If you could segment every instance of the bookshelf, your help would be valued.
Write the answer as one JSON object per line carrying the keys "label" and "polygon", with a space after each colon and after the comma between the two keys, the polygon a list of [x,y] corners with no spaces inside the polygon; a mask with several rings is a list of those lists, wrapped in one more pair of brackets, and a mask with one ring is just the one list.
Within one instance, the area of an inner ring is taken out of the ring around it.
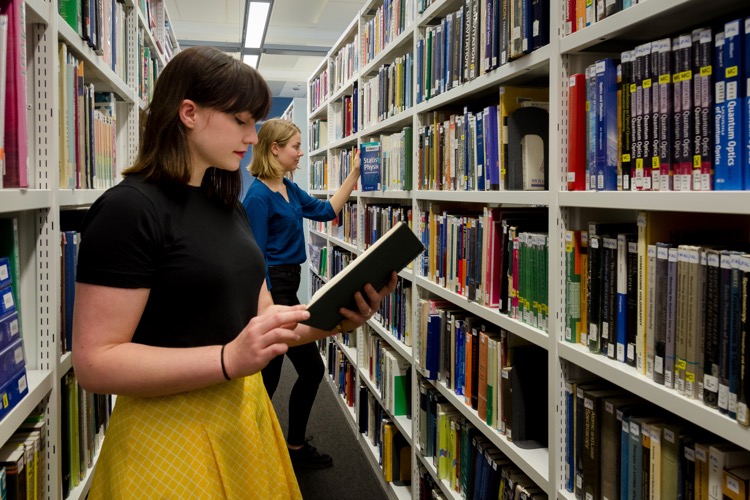
{"label": "bookshelf", "polygon": [[[417,172],[419,128],[429,124],[428,117],[433,111],[454,110],[487,97],[503,85],[549,87],[549,189],[545,191],[487,191],[385,190],[381,192],[354,191],[349,202],[357,206],[358,244],[343,243],[331,225],[317,225],[308,232],[327,250],[326,275],[310,270],[319,282],[331,277],[331,252],[334,246],[356,255],[363,250],[364,208],[374,204],[406,205],[415,213],[433,204],[475,208],[504,206],[547,207],[549,257],[547,262],[548,326],[546,331],[499,313],[420,275],[415,266],[400,273],[401,278],[411,283],[412,331],[417,331],[417,300],[421,297],[439,298],[547,352],[548,392],[542,395],[548,402],[548,449],[523,450],[484,422],[471,407],[442,381],[430,381],[431,386],[551,498],[572,499],[576,496],[565,488],[566,463],[565,378],[585,371],[690,422],[722,439],[750,450],[750,430],[719,412],[659,384],[625,364],[591,352],[586,347],[565,341],[565,234],[568,229],[584,229],[590,220],[636,222],[639,211],[714,214],[750,215],[750,191],[675,192],[567,191],[568,121],[568,83],[570,74],[579,73],[599,58],[616,57],[642,43],[750,15],[740,0],[720,0],[708,3],[697,0],[634,1],[632,6],[565,36],[566,13],[570,1],[551,0],[549,44],[419,103],[413,79],[411,106],[362,127],[363,109],[359,108],[359,125],[350,136],[335,135],[333,121],[340,117],[334,105],[357,86],[361,95],[355,105],[363,106],[362,88],[383,64],[390,64],[407,52],[417,53],[419,40],[427,29],[466,3],[456,0],[402,2],[411,11],[410,24],[367,60],[360,49],[357,72],[346,81],[330,81],[328,89],[320,89],[346,45],[357,39],[363,48],[366,25],[385,0],[368,0],[312,75],[308,84],[320,97],[308,111],[308,123],[328,119],[329,143],[309,152],[311,164],[325,162],[330,184],[316,187],[310,194],[326,199],[336,190],[330,183],[334,160],[343,149],[411,126],[412,134],[412,186],[418,186]],[[447,482],[438,478],[438,466],[419,452],[419,380],[426,373],[418,361],[416,348],[403,343],[377,321],[371,320],[366,327],[411,366],[411,420],[395,419],[412,444],[412,474],[411,499],[419,496],[420,474],[429,474],[445,498],[460,498]],[[368,404],[359,397],[360,385],[379,398],[379,388],[370,378],[362,358],[353,355],[339,337],[325,343],[356,360],[356,396],[352,426],[358,427],[360,405]],[[385,483],[390,498],[403,498],[404,488]],[[359,331],[354,349],[363,350],[365,335]],[[371,445],[367,436],[359,435],[367,454]],[[373,464],[381,477],[383,471],[377,460]],[[422,13],[416,5],[427,4]]]}
{"label": "bookshelf", "polygon": [[[301,134],[300,133],[302,151],[308,151],[307,116],[307,98],[294,97],[282,115],[281,118],[292,122],[300,128]],[[308,167],[309,161],[306,154],[299,159],[299,172],[292,175],[293,181],[299,185],[303,190],[308,191],[309,187],[309,182]],[[298,293],[299,298],[302,303],[306,303],[309,298],[307,294],[309,287],[309,277],[307,273],[303,273],[300,278],[300,285]],[[305,230],[305,239],[309,242],[309,236]]]}
{"label": "bookshelf", "polygon": [[[26,418],[33,413],[43,413],[46,425],[46,470],[38,471],[46,478],[46,488],[43,498],[64,499],[61,420],[63,408],[62,395],[63,378],[72,368],[71,352],[62,353],[61,294],[61,212],[89,207],[105,189],[61,188],[60,150],[62,141],[60,125],[61,104],[64,97],[60,90],[60,46],[80,64],[84,71],[83,82],[98,92],[112,92],[115,97],[116,124],[112,124],[114,154],[111,167],[117,174],[135,159],[139,140],[139,118],[148,103],[148,82],[144,82],[139,68],[149,66],[151,84],[171,56],[179,50],[163,0],[132,0],[104,2],[112,17],[106,20],[120,23],[109,32],[121,36],[113,43],[110,37],[100,55],[58,11],[59,2],[42,0],[12,1],[11,5],[20,5],[25,13],[28,131],[28,187],[0,189],[0,218],[17,218],[19,228],[21,316],[29,393],[0,422],[0,444],[4,444]],[[72,485],[67,498],[84,499],[88,492],[98,449],[76,486]],[[19,50],[11,45],[8,50]]]}

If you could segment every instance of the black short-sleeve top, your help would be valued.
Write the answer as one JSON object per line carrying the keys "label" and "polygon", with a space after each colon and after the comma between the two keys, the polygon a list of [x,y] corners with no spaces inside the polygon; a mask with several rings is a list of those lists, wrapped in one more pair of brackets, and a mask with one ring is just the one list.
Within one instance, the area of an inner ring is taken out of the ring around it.
{"label": "black short-sleeve top", "polygon": [[150,290],[148,301],[133,337],[133,342],[162,347],[187,347],[222,344],[234,339],[257,313],[259,292],[265,275],[265,264],[241,205],[228,209],[209,199],[201,188],[178,184],[158,184],[147,182],[139,175],[131,175],[102,195],[91,207],[83,222],[78,256],[76,282],[120,288],[146,288]]}

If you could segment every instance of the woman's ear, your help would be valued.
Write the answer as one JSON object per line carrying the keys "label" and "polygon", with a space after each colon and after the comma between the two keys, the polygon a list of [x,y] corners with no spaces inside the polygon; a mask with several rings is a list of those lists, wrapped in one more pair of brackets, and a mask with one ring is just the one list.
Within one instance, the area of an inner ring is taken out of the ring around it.
{"label": "woman's ear", "polygon": [[280,149],[278,144],[275,140],[271,145],[271,153],[275,156],[276,156],[280,153],[279,152]]}
{"label": "woman's ear", "polygon": [[185,125],[185,127],[191,130],[196,127],[197,110],[197,106],[192,100],[188,99],[184,99],[181,103],[178,111],[181,122]]}

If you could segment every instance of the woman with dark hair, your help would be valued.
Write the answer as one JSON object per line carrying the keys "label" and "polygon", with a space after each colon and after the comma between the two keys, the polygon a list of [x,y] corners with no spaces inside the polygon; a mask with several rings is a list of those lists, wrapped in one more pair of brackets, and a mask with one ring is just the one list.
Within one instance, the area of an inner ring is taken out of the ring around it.
{"label": "woman with dark hair", "polygon": [[[295,305],[300,303],[297,296],[300,280],[301,264],[307,260],[302,224],[304,218],[319,221],[332,221],[340,211],[356,186],[359,175],[359,154],[355,154],[351,171],[330,200],[320,200],[311,196],[285,176],[297,169],[303,153],[301,149],[301,131],[293,122],[281,119],[271,119],[263,123],[258,134],[258,143],[253,148],[253,158],[248,170],[258,179],[250,186],[243,201],[255,238],[266,260],[267,270],[267,285],[276,304]],[[306,428],[319,385],[324,373],[322,359],[315,345],[306,344],[289,348],[286,354],[298,374],[289,397],[289,417],[287,444],[293,465],[298,468],[317,469],[329,467],[333,464],[332,458],[310,444],[311,436],[306,436]],[[273,359],[262,371],[263,382],[271,398],[279,383],[284,356],[280,355]]]}
{"label": "woman with dark hair", "polygon": [[[73,340],[73,365],[80,385],[90,392],[118,394],[117,400],[95,470],[89,499],[174,498],[301,498],[284,439],[260,375],[262,367],[292,346],[332,334],[300,324],[309,316],[304,306],[275,306],[265,284],[265,265],[237,196],[240,188],[239,163],[248,147],[256,142],[255,121],[268,113],[271,97],[266,83],[254,69],[217,50],[197,46],[178,53],[166,67],[157,81],[145,125],[142,144],[135,164],[124,172],[124,180],[103,194],[90,209],[84,221],[78,261]],[[370,287],[356,297],[359,311],[342,310],[348,328],[364,323],[366,311],[378,307],[383,296],[395,286],[395,281],[379,293]]]}

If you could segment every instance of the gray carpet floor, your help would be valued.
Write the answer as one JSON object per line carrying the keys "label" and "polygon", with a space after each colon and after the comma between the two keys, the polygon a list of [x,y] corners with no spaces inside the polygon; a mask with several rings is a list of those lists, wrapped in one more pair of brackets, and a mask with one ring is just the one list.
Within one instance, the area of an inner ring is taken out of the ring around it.
{"label": "gray carpet floor", "polygon": [[[325,378],[320,385],[307,429],[307,436],[313,436],[312,444],[332,457],[334,464],[331,468],[320,470],[303,470],[295,471],[304,500],[328,500],[333,499],[350,500],[382,500],[388,498],[377,475],[380,471],[376,471],[364,451],[352,426],[338,401],[329,381]],[[285,358],[279,385],[273,399],[273,403],[283,430],[286,436],[288,417],[288,401],[290,390],[296,378],[296,372],[289,360]]]}

